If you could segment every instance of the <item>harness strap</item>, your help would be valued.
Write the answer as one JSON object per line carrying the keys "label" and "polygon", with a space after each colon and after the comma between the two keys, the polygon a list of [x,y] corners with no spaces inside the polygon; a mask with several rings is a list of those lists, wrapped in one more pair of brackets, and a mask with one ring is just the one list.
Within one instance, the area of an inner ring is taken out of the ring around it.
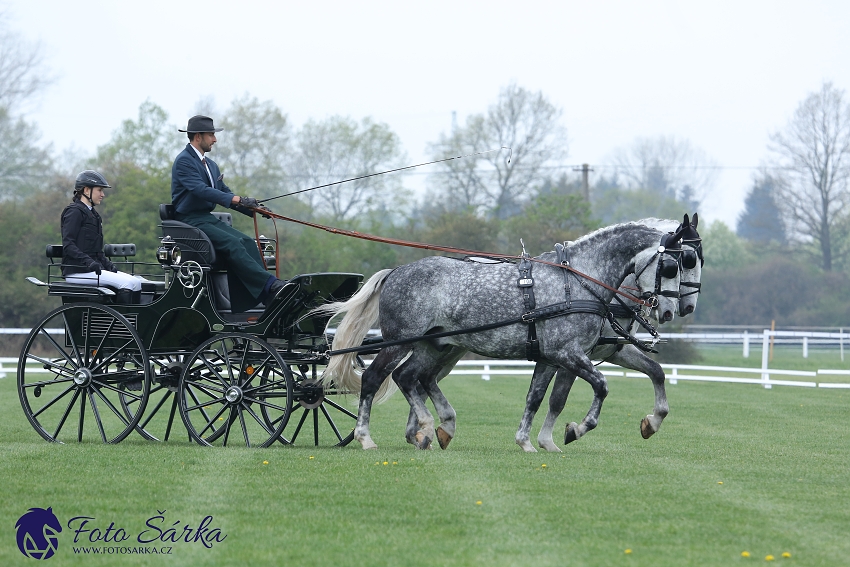
{"label": "harness strap", "polygon": [[[536,306],[536,302],[533,289],[534,281],[532,275],[533,264],[526,253],[524,251],[518,264],[519,278],[516,282],[522,294],[526,314],[534,311]],[[538,361],[540,354],[540,349],[536,331],[536,327],[533,318],[528,323],[528,328],[526,346],[526,358],[530,361]]]}

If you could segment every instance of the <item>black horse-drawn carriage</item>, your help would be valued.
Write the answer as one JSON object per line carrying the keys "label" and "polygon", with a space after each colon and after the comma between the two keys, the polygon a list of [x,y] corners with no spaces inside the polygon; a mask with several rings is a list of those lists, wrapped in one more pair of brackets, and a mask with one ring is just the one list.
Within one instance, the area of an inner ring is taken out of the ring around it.
{"label": "black horse-drawn carriage", "polygon": [[[276,442],[345,445],[351,440],[356,415],[346,408],[341,393],[318,382],[329,337],[325,337],[326,317],[304,317],[313,308],[326,302],[346,300],[356,292],[363,278],[361,274],[337,273],[302,274],[291,279],[270,303],[239,314],[231,310],[227,273],[218,263],[210,240],[198,229],[173,219],[171,205],[161,205],[162,239],[155,264],[126,261],[135,254],[135,245],[106,245],[106,255],[125,258],[118,266],[157,282],[144,284],[140,300],[103,286],[66,283],[60,273],[61,246],[48,246],[48,282],[30,278],[33,283],[47,287],[47,293],[62,298],[62,306],[48,314],[32,331],[23,346],[18,366],[18,390],[24,412],[36,431],[48,441],[84,440],[118,443],[135,430],[148,440],[167,440],[185,434],[174,429],[178,410],[191,440],[204,445],[268,446]],[[268,268],[273,267],[275,242],[260,238]],[[215,213],[229,224],[230,213]]]}

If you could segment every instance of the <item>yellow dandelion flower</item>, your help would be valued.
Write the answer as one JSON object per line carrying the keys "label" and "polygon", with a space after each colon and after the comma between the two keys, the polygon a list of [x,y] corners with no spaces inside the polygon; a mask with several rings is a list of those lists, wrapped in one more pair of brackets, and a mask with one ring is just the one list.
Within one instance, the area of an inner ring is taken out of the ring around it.
{"label": "yellow dandelion flower", "polygon": [[547,468],[547,465],[546,464],[542,464],[541,467],[542,468]]}
{"label": "yellow dandelion flower", "polygon": [[313,456],[309,456],[309,460],[313,460],[315,457]]}
{"label": "yellow dandelion flower", "polygon": [[383,465],[387,465],[389,464],[388,461],[384,461],[383,464]]}
{"label": "yellow dandelion flower", "polygon": [[375,465],[380,465],[380,462],[375,462]]}
{"label": "yellow dandelion flower", "polygon": [[790,558],[791,556],[792,555],[788,552],[783,552],[782,555],[783,558]]}
{"label": "yellow dandelion flower", "polygon": [[746,558],[750,557],[750,553],[747,551],[743,551],[741,554],[742,557]]}
{"label": "yellow dandelion flower", "polygon": [[723,483],[722,481],[718,481],[717,483],[718,485],[722,485]]}
{"label": "yellow dandelion flower", "polygon": [[767,555],[765,558],[766,561],[774,561],[774,559],[775,559],[773,555]]}
{"label": "yellow dandelion flower", "polygon": [[398,463],[397,461],[393,461],[392,463],[393,465],[397,465]]}
{"label": "yellow dandelion flower", "polygon": [[624,553],[626,554],[630,554],[632,553],[632,549],[628,548],[629,549],[625,549]]}
{"label": "yellow dandelion flower", "polygon": [[480,500],[479,500],[474,503],[477,505],[482,505],[482,501]]}
{"label": "yellow dandelion flower", "polygon": [[269,463],[269,461],[265,460],[263,461],[263,465],[268,465]]}

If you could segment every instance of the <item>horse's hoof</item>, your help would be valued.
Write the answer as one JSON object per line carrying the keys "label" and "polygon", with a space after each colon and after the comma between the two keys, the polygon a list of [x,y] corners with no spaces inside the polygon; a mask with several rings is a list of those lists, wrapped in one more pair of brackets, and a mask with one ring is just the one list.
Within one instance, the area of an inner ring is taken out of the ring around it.
{"label": "horse's hoof", "polygon": [[644,439],[649,439],[656,431],[652,429],[650,421],[648,416],[641,421],[640,428],[641,434]]}
{"label": "horse's hoof", "polygon": [[572,422],[566,426],[565,435],[565,439],[564,443],[568,444],[578,439],[577,428],[578,430],[578,423]]}
{"label": "horse's hoof", "polygon": [[562,452],[560,448],[551,441],[549,441],[545,443],[539,443],[541,448],[549,452]]}
{"label": "horse's hoof", "polygon": [[369,442],[367,443],[362,443],[362,449],[367,450],[375,450],[379,447],[373,442]]}
{"label": "horse's hoof", "polygon": [[436,432],[436,434],[440,448],[445,450],[453,438],[441,427],[439,427]]}
{"label": "horse's hoof", "polygon": [[432,440],[430,437],[425,435],[419,432],[416,436],[416,441],[414,444],[418,449],[423,450],[427,450],[431,448],[431,444]]}
{"label": "horse's hoof", "polygon": [[524,452],[531,453],[536,453],[537,451],[535,447],[527,440],[523,441],[517,441],[517,444],[521,447]]}

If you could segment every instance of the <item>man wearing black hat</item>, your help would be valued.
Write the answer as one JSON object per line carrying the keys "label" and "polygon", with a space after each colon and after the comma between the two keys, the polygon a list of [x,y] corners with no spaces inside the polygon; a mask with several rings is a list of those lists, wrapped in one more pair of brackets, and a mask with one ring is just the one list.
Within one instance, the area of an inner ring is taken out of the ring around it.
{"label": "man wearing black hat", "polygon": [[224,259],[228,268],[228,281],[233,311],[238,312],[247,310],[263,301],[267,303],[283,286],[284,282],[269,274],[264,267],[255,240],[234,229],[211,214],[216,205],[234,209],[249,216],[255,214],[246,207],[261,207],[255,198],[235,196],[224,181],[217,164],[206,156],[217,141],[215,133],[223,129],[214,127],[213,118],[198,115],[189,119],[187,129],[178,131],[186,132],[190,141],[182,152],[177,156],[173,165],[171,190],[176,219],[201,229],[209,238],[218,256]]}

